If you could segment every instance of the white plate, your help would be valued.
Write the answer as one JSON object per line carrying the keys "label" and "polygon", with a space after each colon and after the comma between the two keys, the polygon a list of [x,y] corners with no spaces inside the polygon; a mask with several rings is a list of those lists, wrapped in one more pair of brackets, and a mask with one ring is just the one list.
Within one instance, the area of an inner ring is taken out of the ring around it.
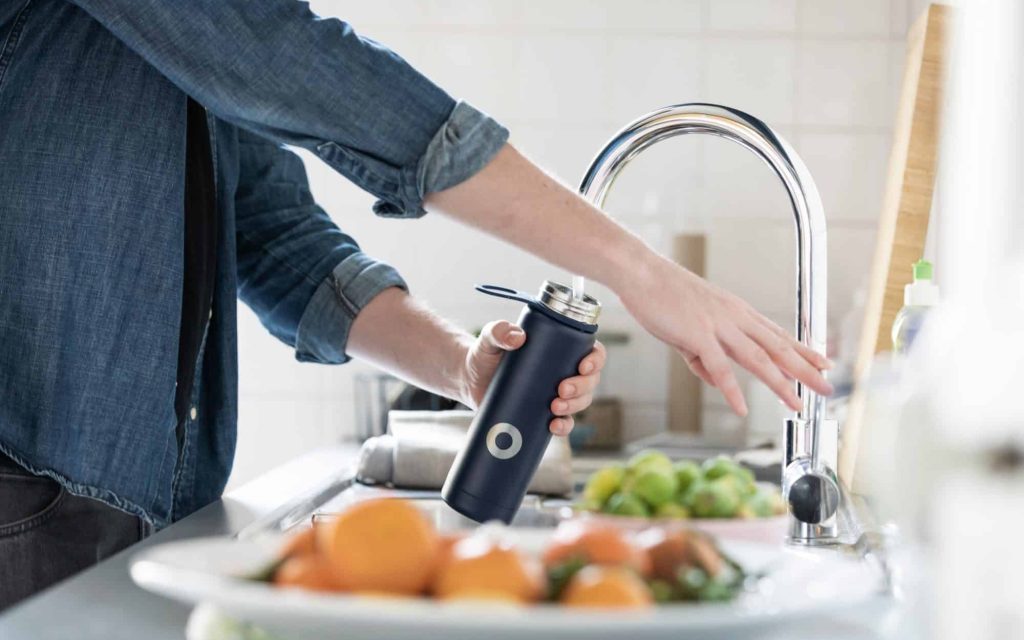
{"label": "white plate", "polygon": [[[629,612],[569,609],[551,605],[519,606],[479,603],[442,604],[425,598],[390,599],[278,589],[268,584],[244,579],[269,565],[281,539],[239,541],[221,538],[204,538],[158,545],[136,554],[131,563],[131,577],[143,588],[190,604],[211,603],[228,615],[262,626],[289,639],[427,638],[466,639],[528,638],[548,640],[603,637],[646,638],[673,636],[685,632],[720,632],[758,625],[762,628],[824,610],[834,613],[869,602],[878,591],[878,578],[866,564],[833,550],[800,549],[749,543],[723,542],[723,549],[750,572],[766,571],[769,577],[761,581],[757,592],[744,594],[734,602],[662,605],[645,612]],[[540,550],[551,530],[515,530],[521,549]]]}
{"label": "white plate", "polygon": [[654,526],[683,526],[693,528],[711,535],[720,541],[732,541],[768,544],[773,545],[784,541],[788,532],[789,522],[788,515],[763,518],[744,519],[734,518],[697,518],[681,519],[659,518],[641,518],[609,515],[600,513],[582,512],[571,517],[582,519],[591,519],[631,531],[638,531]]}

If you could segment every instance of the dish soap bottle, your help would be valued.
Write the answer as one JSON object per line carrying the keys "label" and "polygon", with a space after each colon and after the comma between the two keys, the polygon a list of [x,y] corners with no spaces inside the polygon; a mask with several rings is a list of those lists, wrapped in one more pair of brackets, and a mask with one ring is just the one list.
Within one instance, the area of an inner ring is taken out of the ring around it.
{"label": "dish soap bottle", "polygon": [[933,267],[931,263],[922,259],[913,264],[913,282],[905,286],[904,293],[904,305],[899,311],[893,324],[892,335],[894,351],[898,354],[905,354],[910,348],[929,310],[939,303],[939,287],[932,281]]}

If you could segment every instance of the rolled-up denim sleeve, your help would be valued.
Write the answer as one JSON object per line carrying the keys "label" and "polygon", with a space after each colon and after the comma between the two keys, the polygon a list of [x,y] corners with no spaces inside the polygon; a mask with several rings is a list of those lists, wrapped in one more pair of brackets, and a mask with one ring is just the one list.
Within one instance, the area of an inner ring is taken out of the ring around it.
{"label": "rolled-up denim sleeve", "polygon": [[239,296],[255,313],[273,335],[294,348],[297,360],[333,364],[347,362],[346,347],[351,326],[359,312],[380,292],[391,287],[407,288],[403,278],[391,267],[364,254],[354,239],[341,231],[311,196],[303,162],[292,152],[250,133],[239,131],[239,182],[235,199],[236,238]]}
{"label": "rolled-up denim sleeve", "polygon": [[509,136],[507,130],[481,111],[454,99],[387,48],[358,34],[344,21],[316,17],[306,3],[293,0],[72,0],[155,68],[217,116],[278,143],[307,148],[353,182],[380,199],[374,208],[378,214],[394,217],[417,217],[424,213],[422,202],[426,195],[458,184],[487,164]]}
{"label": "rolled-up denim sleeve", "polygon": [[361,253],[355,253],[343,260],[317,288],[306,306],[299,322],[295,347],[297,360],[325,363],[344,363],[349,359],[345,350],[353,321],[360,311],[380,292],[391,287],[397,287],[407,290],[407,285],[394,269]]}

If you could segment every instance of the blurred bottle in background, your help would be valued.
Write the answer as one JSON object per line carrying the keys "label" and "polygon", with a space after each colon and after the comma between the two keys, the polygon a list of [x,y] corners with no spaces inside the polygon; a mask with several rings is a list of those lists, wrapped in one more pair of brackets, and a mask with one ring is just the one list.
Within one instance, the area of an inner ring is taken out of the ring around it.
{"label": "blurred bottle in background", "polygon": [[933,281],[933,268],[931,263],[922,259],[913,264],[913,281],[904,287],[904,305],[899,311],[893,324],[892,337],[894,351],[898,354],[906,354],[922,326],[930,310],[939,303],[939,288]]}

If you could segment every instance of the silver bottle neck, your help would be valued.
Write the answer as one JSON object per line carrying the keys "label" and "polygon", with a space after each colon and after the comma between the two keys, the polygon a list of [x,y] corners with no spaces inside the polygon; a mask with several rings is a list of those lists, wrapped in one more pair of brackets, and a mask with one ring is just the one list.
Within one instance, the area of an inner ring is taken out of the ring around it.
{"label": "silver bottle neck", "polygon": [[582,299],[574,298],[570,287],[551,281],[544,281],[537,298],[541,304],[552,311],[570,319],[583,323],[592,325],[596,325],[600,313],[601,305],[596,299],[585,293]]}

